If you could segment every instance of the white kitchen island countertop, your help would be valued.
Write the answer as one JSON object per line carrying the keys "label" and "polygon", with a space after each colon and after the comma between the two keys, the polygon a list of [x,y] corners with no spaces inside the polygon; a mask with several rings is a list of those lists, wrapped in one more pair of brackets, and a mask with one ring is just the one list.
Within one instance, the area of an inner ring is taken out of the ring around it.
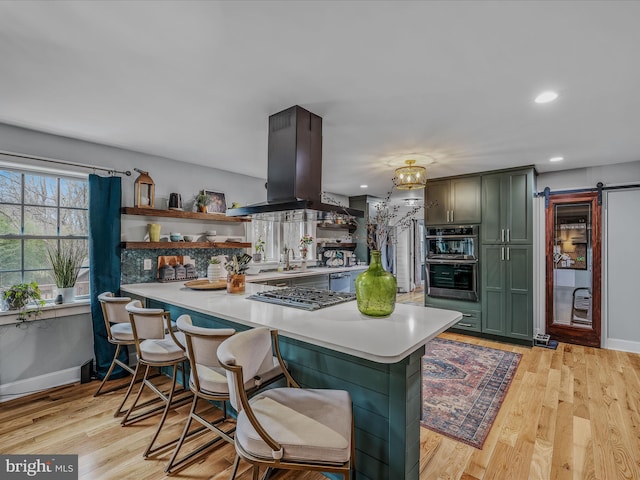
{"label": "white kitchen island countertop", "polygon": [[289,278],[312,277],[312,276],[327,275],[334,273],[357,272],[361,272],[369,269],[368,265],[358,265],[360,266],[342,267],[312,267],[304,270],[297,268],[286,272],[270,271],[264,272],[254,275],[246,275],[246,282],[251,283],[273,280],[279,280]]}
{"label": "white kitchen island countertop", "polygon": [[252,293],[276,287],[247,283],[245,294],[227,294],[226,290],[198,291],[189,289],[181,282],[168,283],[149,283],[121,285],[122,294],[129,294],[170,304],[251,327],[262,326],[278,330],[281,335],[322,347],[380,363],[396,363],[460,320],[463,315],[459,312],[405,304],[397,304],[393,313],[387,318],[375,318],[362,315],[358,310],[356,300],[313,311],[309,311],[247,299]]}

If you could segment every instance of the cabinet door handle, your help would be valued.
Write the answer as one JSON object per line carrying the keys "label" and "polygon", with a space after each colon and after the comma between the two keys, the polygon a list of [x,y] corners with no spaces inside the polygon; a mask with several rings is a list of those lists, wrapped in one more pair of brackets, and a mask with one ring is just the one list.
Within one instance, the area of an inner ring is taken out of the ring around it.
{"label": "cabinet door handle", "polygon": [[451,210],[451,221],[453,224],[454,220],[454,212],[455,211]]}
{"label": "cabinet door handle", "polygon": [[464,327],[472,327],[472,325],[467,323],[460,323],[460,322],[456,325]]}
{"label": "cabinet door handle", "polygon": [[462,316],[465,317],[472,317],[472,316],[471,314],[467,314],[463,313]]}
{"label": "cabinet door handle", "polygon": [[504,242],[505,238],[505,233],[504,229],[501,229],[501,242]]}
{"label": "cabinet door handle", "polygon": [[509,261],[510,261],[510,249],[508,246],[506,250],[507,250],[506,260]]}
{"label": "cabinet door handle", "polygon": [[448,224],[450,220],[449,219],[449,210],[446,211],[447,219],[446,217],[446,221]]}
{"label": "cabinet door handle", "polygon": [[505,260],[505,256],[504,247],[501,247],[501,260],[503,261]]}
{"label": "cabinet door handle", "polygon": [[281,287],[285,287],[289,285],[285,282],[286,283],[277,283],[273,286]]}
{"label": "cabinet door handle", "polygon": [[507,229],[506,232],[506,240],[508,244],[510,241],[510,229]]}

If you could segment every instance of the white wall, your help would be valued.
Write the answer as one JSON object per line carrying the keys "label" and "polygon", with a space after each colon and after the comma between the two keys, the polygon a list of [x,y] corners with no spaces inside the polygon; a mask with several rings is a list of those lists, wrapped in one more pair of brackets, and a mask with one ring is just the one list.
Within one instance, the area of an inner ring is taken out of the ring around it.
{"label": "white wall", "polygon": [[[134,167],[147,171],[155,183],[156,207],[165,208],[170,192],[180,193],[184,203],[192,201],[196,192],[204,188],[225,194],[228,205],[235,201],[243,205],[266,201],[265,179],[237,174],[221,170],[190,164],[177,160],[140,153],[128,150],[101,145],[24,129],[0,123],[0,151],[5,151],[51,158],[83,164],[102,166],[122,171],[131,170],[132,176],[122,176],[123,206],[133,206],[134,181],[138,174],[133,171]],[[50,164],[41,164],[50,168],[65,169],[73,168]],[[76,169],[76,171],[91,173],[90,169]],[[239,159],[229,159],[235,162]]]}
{"label": "white wall", "polygon": [[0,402],[12,399],[26,393],[80,380],[80,365],[94,357],[93,349],[92,324],[90,313],[60,318],[30,321],[18,326],[12,324],[0,326]]}
{"label": "white wall", "polygon": [[640,353],[640,331],[638,307],[640,303],[640,295],[638,275],[640,271],[640,256],[638,250],[640,235],[640,226],[638,210],[640,206],[640,189],[622,190],[607,192],[606,210],[607,228],[603,231],[606,239],[604,250],[606,283],[603,289],[607,314],[607,335],[605,347]]}
{"label": "white wall", "polygon": [[[629,221],[637,217],[640,206],[640,195],[627,190],[612,190],[604,193],[603,201],[602,302],[602,347],[611,348],[640,353],[640,333],[637,309],[628,301],[624,301],[624,296],[630,293],[623,288],[634,288],[638,283],[636,277],[629,277],[640,270],[640,256],[633,253],[632,246],[636,247],[640,232],[638,222]],[[582,188],[594,188],[599,181],[606,186],[628,185],[640,183],[640,161],[636,162],[540,174],[537,180],[537,190],[542,192],[547,185],[552,191]],[[538,307],[534,322],[534,327],[544,332],[545,318],[545,299],[544,198],[536,199],[538,214],[534,216],[538,224],[538,234],[535,246],[536,276],[536,303]]]}

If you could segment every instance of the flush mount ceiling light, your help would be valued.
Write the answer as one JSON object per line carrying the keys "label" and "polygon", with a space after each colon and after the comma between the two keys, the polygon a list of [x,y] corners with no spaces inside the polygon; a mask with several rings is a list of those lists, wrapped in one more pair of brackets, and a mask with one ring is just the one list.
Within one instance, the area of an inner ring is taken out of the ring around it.
{"label": "flush mount ceiling light", "polygon": [[542,104],[551,102],[557,99],[558,98],[558,94],[556,92],[552,91],[545,91],[541,93],[534,99],[535,103]]}
{"label": "flush mount ceiling light", "polygon": [[565,158],[561,156],[557,156],[549,159],[550,162],[557,162],[565,160],[563,159]]}
{"label": "flush mount ceiling light", "polygon": [[395,169],[395,177],[393,178],[393,182],[397,189],[408,190],[425,188],[427,179],[425,167],[414,165],[416,160],[406,160],[405,162],[406,166]]}
{"label": "flush mount ceiling light", "polygon": [[368,185],[364,184],[363,184],[359,186],[361,187],[360,188],[364,189],[368,188]]}

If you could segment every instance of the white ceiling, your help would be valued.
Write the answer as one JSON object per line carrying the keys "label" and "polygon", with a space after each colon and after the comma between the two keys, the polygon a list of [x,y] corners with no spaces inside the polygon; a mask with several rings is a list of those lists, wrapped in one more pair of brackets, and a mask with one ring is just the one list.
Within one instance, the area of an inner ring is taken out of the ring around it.
{"label": "white ceiling", "polygon": [[[0,1],[0,122],[134,150],[264,178],[267,170],[267,116],[297,104],[323,117],[323,190],[348,195],[383,194],[390,188],[393,168],[403,161],[402,154],[421,153],[435,159],[428,169],[430,178],[532,164],[541,172],[640,160],[640,61],[640,1],[426,2],[311,1],[161,2]],[[532,98],[545,88],[557,90],[561,97],[553,104],[535,105]],[[549,164],[549,157],[563,155],[564,162]],[[367,192],[359,188],[361,182],[369,185]]]}

